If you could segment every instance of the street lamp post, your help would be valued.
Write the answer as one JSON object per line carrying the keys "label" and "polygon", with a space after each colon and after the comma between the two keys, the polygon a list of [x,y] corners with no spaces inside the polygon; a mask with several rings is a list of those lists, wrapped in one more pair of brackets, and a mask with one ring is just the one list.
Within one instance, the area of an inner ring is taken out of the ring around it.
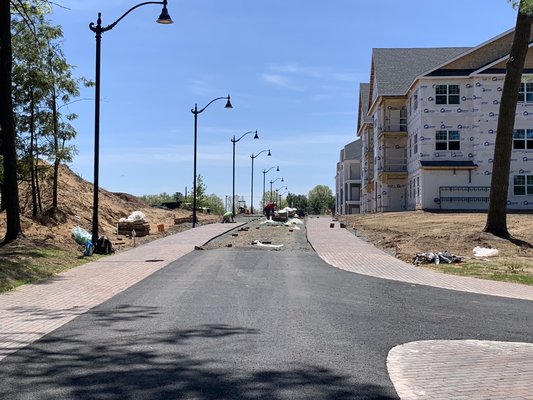
{"label": "street lamp post", "polygon": [[[266,174],[271,170],[275,168],[276,168],[276,171],[279,172],[279,166],[274,166],[268,169],[269,170],[264,170],[262,171],[263,175],[263,195],[262,200],[263,198],[263,203],[265,203],[265,184]],[[266,204],[263,204],[263,208],[265,205]]]}
{"label": "street lamp post", "polygon": [[279,178],[274,179],[276,180],[271,180],[270,183],[270,202],[272,202],[272,191],[273,193],[272,184],[274,183],[280,179],[281,179],[281,182],[285,182],[284,181],[283,177]]}
{"label": "street lamp post", "polygon": [[253,191],[254,171],[254,159],[264,152],[268,151],[268,152],[267,156],[271,156],[271,153],[269,148],[268,150],[264,150],[260,151],[256,156],[252,153],[250,157],[251,157],[252,162],[251,167],[251,186],[250,211],[250,215],[254,214],[253,213]]}
{"label": "street lamp post", "polygon": [[[276,193],[276,205],[278,202],[278,196],[280,196],[279,193],[279,191],[283,190],[287,190],[287,186],[283,186],[277,189],[275,189]],[[280,202],[280,206],[278,207],[281,207],[281,199]]]}
{"label": "street lamp post", "polygon": [[280,203],[279,207],[281,210],[282,202],[282,197],[283,195],[288,193],[288,191],[286,191],[284,192],[279,194],[279,205]]}
{"label": "street lamp post", "polygon": [[199,110],[196,103],[195,106],[191,111],[194,115],[194,150],[193,181],[193,207],[192,228],[195,228],[197,219],[197,215],[196,211],[197,205],[197,141],[197,126],[198,114],[202,113],[206,108],[214,102],[218,100],[225,99],[227,100],[225,107],[227,109],[233,108],[230,101],[230,95],[226,96],[218,97],[210,101],[206,106]]}
{"label": "street lamp post", "polygon": [[141,3],[134,6],[127,11],[113,23],[105,27],[101,25],[101,13],[98,13],[98,17],[96,25],[92,22],[89,25],[89,29],[95,33],[96,41],[96,57],[95,80],[95,122],[94,145],[94,160],[93,207],[92,230],[92,241],[94,247],[98,239],[98,230],[99,226],[98,219],[98,213],[99,201],[98,197],[99,185],[99,147],[100,125],[100,75],[101,53],[101,41],[102,33],[112,29],[127,15],[134,10],[142,6],[150,4],[159,4],[163,6],[159,18],[155,21],[162,24],[171,24],[173,22],[169,15],[167,8],[167,0],[161,1],[150,1]]}
{"label": "street lamp post", "polygon": [[243,134],[240,138],[236,139],[234,135],[231,141],[233,145],[233,174],[232,195],[232,211],[234,217],[236,215],[235,210],[235,147],[236,143],[240,141],[242,138],[251,133],[255,133],[254,138],[255,139],[259,139],[259,138],[258,134],[256,129],[255,131],[249,131]]}

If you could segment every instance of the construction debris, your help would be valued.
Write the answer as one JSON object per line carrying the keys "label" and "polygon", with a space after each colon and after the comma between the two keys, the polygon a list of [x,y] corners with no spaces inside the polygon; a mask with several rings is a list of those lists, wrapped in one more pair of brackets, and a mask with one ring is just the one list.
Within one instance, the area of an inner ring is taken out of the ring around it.
{"label": "construction debris", "polygon": [[463,258],[464,257],[456,256],[446,251],[447,252],[433,252],[417,253],[413,259],[413,264],[418,265],[425,263],[432,263],[436,264],[445,263],[451,264],[452,263],[458,263],[462,262]]}
{"label": "construction debris", "polygon": [[251,243],[254,245],[256,245],[262,247],[276,248],[280,248],[283,247],[283,244],[278,245],[274,245],[269,243],[263,243],[257,240],[255,240]]}
{"label": "construction debris", "polygon": [[[150,232],[150,227],[149,223],[145,220],[145,214],[139,211],[135,211],[127,218],[121,218],[117,224],[117,235],[124,235],[131,236],[133,235],[137,237],[147,236]],[[134,234],[131,232],[135,232]]]}
{"label": "construction debris", "polygon": [[477,246],[473,248],[474,256],[475,257],[487,257],[498,256],[500,252],[496,249],[492,248],[486,248]]}

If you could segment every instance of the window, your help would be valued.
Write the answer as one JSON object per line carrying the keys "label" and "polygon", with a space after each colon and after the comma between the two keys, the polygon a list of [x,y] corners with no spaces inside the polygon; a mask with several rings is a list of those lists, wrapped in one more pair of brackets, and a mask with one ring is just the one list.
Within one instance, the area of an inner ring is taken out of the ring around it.
{"label": "window", "polygon": [[514,195],[533,195],[533,175],[515,175],[514,180],[513,191]]}
{"label": "window", "polygon": [[533,82],[526,82],[525,84],[523,81],[520,85],[518,100],[520,102],[533,103]]}
{"label": "window", "polygon": [[436,93],[436,104],[460,104],[460,90],[459,85],[435,85]]}
{"label": "window", "polygon": [[533,149],[533,129],[517,129],[513,131],[513,149],[517,150],[524,149]]}
{"label": "window", "polygon": [[460,136],[459,131],[455,131],[438,130],[436,133],[436,151],[443,150],[460,150]]}
{"label": "window", "polygon": [[418,150],[418,136],[416,133],[413,138],[413,148],[414,154],[417,154]]}
{"label": "window", "polygon": [[418,88],[414,93],[414,110],[416,111],[418,107]]}

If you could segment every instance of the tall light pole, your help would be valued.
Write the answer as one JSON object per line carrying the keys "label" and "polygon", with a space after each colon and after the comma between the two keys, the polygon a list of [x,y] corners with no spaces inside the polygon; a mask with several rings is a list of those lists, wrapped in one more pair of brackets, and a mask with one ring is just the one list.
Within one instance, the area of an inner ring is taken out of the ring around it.
{"label": "tall light pole", "polygon": [[271,153],[269,148],[268,150],[264,150],[260,151],[256,156],[252,153],[250,157],[252,161],[251,166],[251,192],[250,205],[250,215],[254,214],[253,213],[253,191],[254,171],[254,159],[264,152],[268,151],[268,152],[267,156],[271,156]]}
{"label": "tall light pole", "polygon": [[197,205],[197,141],[197,126],[198,114],[202,113],[206,108],[214,102],[218,100],[225,99],[227,100],[225,107],[227,109],[233,108],[230,101],[230,96],[228,93],[228,96],[218,97],[210,101],[206,106],[199,110],[196,103],[195,106],[191,111],[194,115],[194,148],[193,185],[193,209],[192,228],[195,228],[197,219],[197,215],[196,211]]}
{"label": "tall light pole", "polygon": [[[263,175],[263,195],[262,200],[263,198],[263,203],[265,203],[265,184],[266,174],[273,169],[276,168],[276,171],[279,172],[279,166],[274,166],[268,169],[269,170],[264,170],[262,171]],[[263,208],[265,205],[266,204],[263,204]]]}
{"label": "tall light pole", "polygon": [[258,134],[256,129],[255,131],[249,131],[245,133],[240,137],[236,140],[234,135],[231,141],[233,145],[233,174],[232,195],[232,211],[234,217],[236,215],[235,210],[235,147],[236,143],[240,141],[242,138],[251,133],[255,133],[253,140],[254,139],[259,139],[259,138]]}
{"label": "tall light pole", "polygon": [[[288,191],[286,191],[282,193],[279,193],[279,205],[280,203],[279,207],[281,210],[282,202],[282,197],[283,195],[288,193]],[[286,189],[288,188],[286,187],[285,187]]]}
{"label": "tall light pole", "polygon": [[101,25],[101,13],[98,13],[98,17],[96,25],[92,22],[89,25],[89,29],[95,33],[96,43],[96,57],[95,80],[95,122],[94,145],[94,160],[93,207],[92,230],[92,241],[94,247],[98,239],[98,232],[99,226],[98,219],[99,197],[98,199],[99,183],[99,148],[100,126],[100,88],[101,84],[100,75],[101,53],[101,41],[102,33],[112,29],[127,15],[134,10],[142,6],[150,4],[159,4],[163,6],[160,16],[156,21],[161,24],[171,24],[173,22],[169,15],[167,8],[167,0],[161,1],[149,1],[138,4],[132,7],[113,23],[105,27]]}
{"label": "tall light pole", "polygon": [[272,184],[274,183],[280,179],[281,179],[281,182],[285,182],[284,181],[283,177],[279,178],[276,178],[278,179],[272,180],[270,182],[270,202],[272,202],[272,191],[273,193]]}
{"label": "tall light pole", "polygon": [[[283,190],[287,190],[287,186],[283,186],[277,189],[275,189],[276,193],[276,205],[278,202],[279,191]],[[280,208],[281,206],[281,200],[280,202]]]}

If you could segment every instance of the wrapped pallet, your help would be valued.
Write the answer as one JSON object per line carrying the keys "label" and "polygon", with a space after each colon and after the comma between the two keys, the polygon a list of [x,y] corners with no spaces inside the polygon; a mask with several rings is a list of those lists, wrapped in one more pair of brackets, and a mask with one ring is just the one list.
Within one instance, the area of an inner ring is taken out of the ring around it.
{"label": "wrapped pallet", "polygon": [[117,225],[117,235],[132,235],[132,232],[135,231],[135,236],[140,237],[144,236],[149,235],[150,231],[150,226],[146,219],[145,215],[139,211],[135,211],[127,218],[121,218]]}

